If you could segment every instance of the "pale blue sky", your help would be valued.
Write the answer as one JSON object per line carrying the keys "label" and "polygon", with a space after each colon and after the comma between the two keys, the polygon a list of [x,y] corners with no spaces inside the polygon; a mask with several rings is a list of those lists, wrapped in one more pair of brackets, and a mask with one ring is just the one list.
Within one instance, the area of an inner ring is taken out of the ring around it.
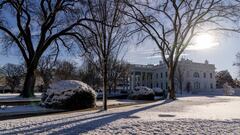
{"label": "pale blue sky", "polygon": [[[221,37],[218,41],[219,45],[209,49],[202,50],[198,50],[186,51],[182,57],[190,59],[196,62],[203,62],[207,59],[211,64],[215,64],[216,68],[217,71],[226,69],[230,71],[231,74],[234,78],[237,77],[237,69],[233,64],[236,59],[235,54],[240,51],[240,46],[239,44],[240,38],[236,36],[232,37],[226,36],[228,37]],[[146,43],[140,45],[136,47],[136,45],[130,43],[128,46],[128,51],[125,57],[125,59],[131,63],[136,64],[158,64],[161,59],[162,58],[157,55],[152,55],[158,50],[155,44],[150,42],[144,42]],[[0,65],[2,65],[6,63],[19,63],[21,62],[21,58],[17,55],[14,53],[9,53],[9,55],[8,56],[2,55],[0,55]],[[76,58],[74,58],[79,61],[81,60]]]}
{"label": "pale blue sky", "polygon": [[[239,76],[238,75],[237,67],[233,66],[234,61],[237,60],[235,56],[237,52],[240,52],[240,35],[239,37],[233,36],[235,37],[225,36],[219,37],[218,41],[219,45],[209,49],[199,50],[185,51],[183,57],[186,58],[190,59],[196,62],[203,62],[207,59],[211,64],[215,64],[216,70],[216,71],[225,70],[229,70],[234,79],[235,78]],[[150,42],[145,42],[145,43],[136,47],[135,43],[129,43],[128,46],[128,51],[125,57],[125,59],[129,62],[133,64],[158,64],[161,59],[162,58],[158,55],[153,55],[158,49],[155,44],[156,43]],[[5,64],[8,63],[15,63],[19,64],[23,62],[21,57],[20,54],[13,52],[8,54],[8,56],[4,55],[3,55],[0,50],[0,66]],[[81,63],[81,59],[77,58],[72,58],[72,56],[66,55],[63,56],[66,59],[76,60],[76,62]],[[13,22],[17,21],[12,18],[8,18],[9,14],[5,14],[7,18],[12,19],[10,22],[15,23]]]}
{"label": "pale blue sky", "polygon": [[[209,49],[201,50],[188,51],[184,52],[184,56],[183,57],[190,59],[191,59],[196,62],[204,62],[206,59],[209,60],[209,63],[215,64],[216,68],[217,71],[222,70],[229,70],[233,77],[237,77],[237,68],[233,66],[233,64],[236,58],[235,57],[236,53],[240,50],[239,40],[240,42],[240,36],[237,37],[236,34],[234,36],[215,36],[215,38],[218,37],[217,41],[219,45]],[[136,47],[135,43],[129,43],[128,47],[128,51],[125,57],[125,59],[131,63],[138,64],[158,64],[161,59],[162,58],[158,56],[160,55],[154,55],[152,54],[158,50],[155,44],[151,42],[145,42],[145,43],[137,47]],[[2,55],[0,51],[0,65],[2,65],[8,63],[21,63],[22,59],[19,55],[14,52],[10,53],[9,54],[8,56]],[[77,60],[77,62],[81,63],[79,58],[68,58],[71,56],[65,56],[66,59],[72,59]],[[6,17],[13,20],[10,22],[15,22],[14,18],[9,18],[9,14],[6,14]]]}
{"label": "pale blue sky", "polygon": [[[217,40],[218,44],[219,45],[212,48],[200,50],[189,50],[184,53],[183,57],[186,58],[190,59],[196,62],[203,62],[207,59],[211,64],[215,64],[216,68],[216,71],[225,70],[229,70],[232,76],[235,78],[238,76],[237,69],[237,67],[233,66],[233,64],[236,60],[235,56],[237,52],[240,52],[240,46],[239,41],[240,43],[240,38],[235,35],[236,36],[229,37],[231,36],[218,37],[220,38]],[[161,58],[159,55],[153,55],[154,51],[158,50],[155,44],[150,42],[146,42],[146,43],[142,45],[137,47],[133,46],[129,47],[129,51],[127,55],[126,54],[126,58],[130,63],[139,64],[157,64]]]}

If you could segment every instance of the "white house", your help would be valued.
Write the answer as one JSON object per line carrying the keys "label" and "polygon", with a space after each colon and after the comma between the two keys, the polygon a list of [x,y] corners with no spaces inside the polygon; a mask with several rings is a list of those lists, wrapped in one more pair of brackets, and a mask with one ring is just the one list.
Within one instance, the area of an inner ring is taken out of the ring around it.
{"label": "white house", "polygon": [[[178,64],[175,75],[175,86],[178,91],[182,90],[194,92],[201,91],[206,91],[216,89],[215,70],[215,65],[213,64],[209,64],[207,60],[203,63],[197,63],[187,59],[181,59]],[[152,88],[161,88],[165,90],[167,90],[167,65],[162,62],[161,62],[157,65],[137,65],[135,64],[131,65],[131,67],[130,88],[132,89],[137,86],[146,86]]]}

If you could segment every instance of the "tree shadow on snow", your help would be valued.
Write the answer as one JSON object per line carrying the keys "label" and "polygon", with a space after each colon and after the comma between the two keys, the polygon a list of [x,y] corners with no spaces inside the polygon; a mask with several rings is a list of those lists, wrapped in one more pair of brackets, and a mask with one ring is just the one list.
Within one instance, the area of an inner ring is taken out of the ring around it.
{"label": "tree shadow on snow", "polygon": [[106,111],[101,112],[96,115],[84,118],[78,118],[76,115],[74,119],[64,118],[35,124],[33,128],[28,128],[26,127],[30,127],[30,125],[25,127],[26,128],[21,127],[16,127],[21,130],[19,131],[15,131],[17,130],[16,128],[10,129],[11,131],[6,134],[10,134],[24,133],[31,134],[36,134],[48,131],[49,130],[53,129],[62,128],[56,132],[50,133],[54,135],[57,134],[71,134],[71,135],[75,134],[84,133],[98,128],[120,119],[126,118],[132,118],[131,115],[135,114],[135,113],[143,111],[165,104],[172,102],[172,100],[166,100],[162,102],[158,102],[136,109],[130,110],[130,111],[115,113],[109,113]]}

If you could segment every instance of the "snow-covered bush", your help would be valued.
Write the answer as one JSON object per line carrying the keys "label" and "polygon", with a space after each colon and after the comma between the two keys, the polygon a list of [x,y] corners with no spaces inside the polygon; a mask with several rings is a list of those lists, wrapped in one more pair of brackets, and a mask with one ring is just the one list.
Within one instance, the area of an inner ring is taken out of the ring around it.
{"label": "snow-covered bush", "polygon": [[227,84],[229,83],[226,83],[223,85],[224,95],[228,96],[233,95],[234,95],[235,92],[233,88],[229,85]]}
{"label": "snow-covered bush", "polygon": [[163,94],[163,89],[159,88],[153,88],[153,90],[156,96],[163,96],[164,92]]}
{"label": "snow-covered bush", "polygon": [[61,80],[63,81],[59,81],[50,85],[50,87],[46,92],[42,94],[42,99],[41,97],[42,103],[42,105],[49,108],[64,109],[72,110],[76,109],[80,109],[94,107],[96,104],[96,94],[94,90],[91,87],[84,83],[80,81],[72,80]]}
{"label": "snow-covered bush", "polygon": [[129,98],[131,99],[142,100],[154,100],[154,98],[155,94],[153,90],[147,87],[141,86],[137,86],[139,87],[135,87],[133,91],[132,89],[129,94]]}

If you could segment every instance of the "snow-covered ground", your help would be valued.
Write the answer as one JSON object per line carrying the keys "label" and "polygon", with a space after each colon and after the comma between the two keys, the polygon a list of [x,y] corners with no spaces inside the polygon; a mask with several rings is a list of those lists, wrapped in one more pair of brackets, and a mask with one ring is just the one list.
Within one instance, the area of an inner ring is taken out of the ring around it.
{"label": "snow-covered ground", "polygon": [[240,97],[212,96],[214,97],[198,96],[192,97],[182,97],[173,102],[167,101],[161,101],[145,104],[141,104],[130,106],[110,109],[107,111],[97,111],[79,112],[63,113],[45,116],[32,117],[28,118],[0,121],[0,134],[74,134],[124,134],[196,134],[240,134]]}
{"label": "snow-covered ground", "polygon": [[[17,99],[15,100],[21,99],[25,99],[20,97],[19,98],[19,93],[3,93],[5,94],[0,94],[0,102],[1,100],[10,99]],[[41,97],[41,93],[35,93],[36,98],[35,96],[33,99],[40,98]]]}
{"label": "snow-covered ground", "polygon": [[[57,110],[45,108],[40,106],[36,104],[33,105],[29,104],[31,105],[26,105],[8,106],[0,106],[0,120],[1,118],[1,117],[8,116],[17,115],[28,114],[39,113],[37,114],[48,112],[53,112],[60,111],[62,110]],[[123,105],[130,105],[140,103],[142,103],[146,101],[132,100],[128,100],[120,99],[118,100],[108,100],[108,105],[112,106]],[[102,106],[103,102],[101,101],[97,101],[96,104],[98,106]]]}
{"label": "snow-covered ground", "polygon": [[12,115],[31,114],[36,113],[40,114],[38,113],[49,112],[56,112],[57,110],[50,109],[44,108],[40,106],[36,105],[22,105],[20,106],[1,106],[0,111],[0,117],[4,117]]}

